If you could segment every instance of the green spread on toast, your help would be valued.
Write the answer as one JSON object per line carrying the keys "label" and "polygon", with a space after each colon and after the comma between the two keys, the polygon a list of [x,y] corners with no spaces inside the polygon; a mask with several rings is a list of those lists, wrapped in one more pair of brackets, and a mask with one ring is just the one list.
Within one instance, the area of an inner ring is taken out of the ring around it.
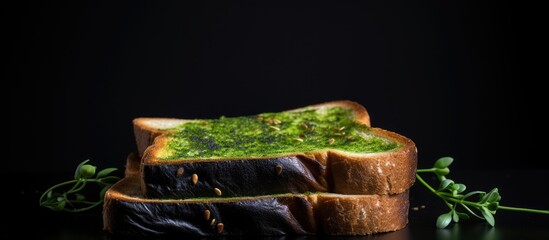
{"label": "green spread on toast", "polygon": [[340,107],[330,107],[332,108],[311,109],[295,112],[263,113],[255,116],[233,117],[222,117],[218,119],[198,120],[184,123],[173,132],[168,135],[169,140],[166,148],[159,153],[159,159],[166,160],[196,159],[205,158],[240,158],[280,156],[298,152],[309,152],[333,149],[355,153],[370,153],[390,151],[399,147],[398,143],[388,139],[373,134],[366,125],[356,122],[352,110]]}

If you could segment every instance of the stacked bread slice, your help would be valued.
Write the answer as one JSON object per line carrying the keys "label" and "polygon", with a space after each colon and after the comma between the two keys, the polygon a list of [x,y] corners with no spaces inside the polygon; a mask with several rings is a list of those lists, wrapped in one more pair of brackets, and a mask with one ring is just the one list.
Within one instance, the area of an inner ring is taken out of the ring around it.
{"label": "stacked bread slice", "polygon": [[[339,235],[362,235],[399,230],[407,225],[408,217],[408,189],[414,184],[418,152],[413,141],[399,134],[370,126],[369,115],[364,107],[352,101],[335,101],[277,113],[268,113],[231,119],[222,117],[216,120],[193,119],[138,118],[134,120],[134,129],[139,153],[129,155],[127,162],[125,177],[106,192],[103,212],[104,229],[113,235],[137,237],[157,236],[274,235],[320,234]],[[339,115],[329,115],[339,111]]]}

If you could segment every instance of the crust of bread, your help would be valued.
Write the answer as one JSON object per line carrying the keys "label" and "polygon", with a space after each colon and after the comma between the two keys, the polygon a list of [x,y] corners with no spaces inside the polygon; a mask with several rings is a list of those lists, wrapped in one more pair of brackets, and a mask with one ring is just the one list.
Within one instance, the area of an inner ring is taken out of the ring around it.
{"label": "crust of bread", "polygon": [[[152,199],[144,198],[141,192],[139,177],[134,175],[125,178],[114,185],[106,192],[103,213],[104,230],[115,236],[133,237],[162,236],[208,236],[231,235],[285,235],[308,234],[347,235],[363,235],[394,231],[404,228],[408,222],[409,191],[392,195],[347,195],[324,193],[307,195],[301,194],[285,194],[281,195],[235,198],[202,199],[198,200]],[[205,209],[211,213],[211,217],[206,220],[204,216]],[[219,223],[223,223],[223,228],[219,230]]]}
{"label": "crust of bread", "polygon": [[149,146],[153,144],[154,139],[164,133],[170,132],[174,128],[179,125],[189,120],[182,119],[168,118],[137,118],[132,121],[133,123],[133,128],[139,156],[142,156],[145,149]]}

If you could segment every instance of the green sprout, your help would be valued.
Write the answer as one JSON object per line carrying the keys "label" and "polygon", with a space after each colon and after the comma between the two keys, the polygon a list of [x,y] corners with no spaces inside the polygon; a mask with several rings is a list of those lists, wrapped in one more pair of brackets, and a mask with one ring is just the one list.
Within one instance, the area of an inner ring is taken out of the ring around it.
{"label": "green sprout", "polygon": [[[494,216],[498,210],[504,210],[525,212],[545,214],[549,214],[549,210],[544,210],[504,206],[499,204],[501,197],[497,188],[493,188],[490,192],[480,191],[473,191],[465,193],[466,187],[464,184],[456,182],[446,177],[450,172],[449,166],[453,162],[453,158],[449,157],[442,157],[436,161],[433,167],[428,169],[417,169],[416,176],[417,180],[430,190],[434,194],[442,199],[445,204],[449,207],[450,211],[442,214],[437,218],[436,225],[439,228],[446,228],[452,221],[458,223],[460,219],[470,219],[469,214],[480,219],[486,220],[491,226],[495,226],[495,220]],[[435,174],[440,183],[437,189],[428,184],[418,173],[431,173]],[[464,209],[458,212],[458,208]]]}
{"label": "green sprout", "polygon": [[[45,191],[41,196],[39,200],[39,205],[56,211],[79,212],[85,211],[93,208],[103,203],[104,195],[107,190],[116,182],[121,178],[109,175],[118,169],[114,168],[107,168],[100,171],[96,174],[96,168],[97,167],[86,163],[90,160],[85,160],[77,166],[74,176],[74,179],[57,184]],[[90,200],[82,192],[89,183],[94,183],[101,187],[101,191],[97,200]],[[60,189],[69,189],[61,192]]]}

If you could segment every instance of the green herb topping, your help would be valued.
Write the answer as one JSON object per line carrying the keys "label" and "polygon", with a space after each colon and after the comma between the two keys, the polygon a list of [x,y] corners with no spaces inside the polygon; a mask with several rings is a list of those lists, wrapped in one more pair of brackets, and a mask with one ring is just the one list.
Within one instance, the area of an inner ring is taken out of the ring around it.
{"label": "green herb topping", "polygon": [[395,142],[372,133],[369,127],[354,120],[354,113],[349,109],[338,107],[312,109],[294,112],[265,113],[254,116],[234,117],[222,117],[218,119],[192,121],[180,125],[169,137],[168,147],[158,155],[162,160],[209,158],[263,157],[268,156],[277,156],[297,152],[309,152],[333,149],[355,153],[371,153],[389,151],[396,149],[400,146]]}

